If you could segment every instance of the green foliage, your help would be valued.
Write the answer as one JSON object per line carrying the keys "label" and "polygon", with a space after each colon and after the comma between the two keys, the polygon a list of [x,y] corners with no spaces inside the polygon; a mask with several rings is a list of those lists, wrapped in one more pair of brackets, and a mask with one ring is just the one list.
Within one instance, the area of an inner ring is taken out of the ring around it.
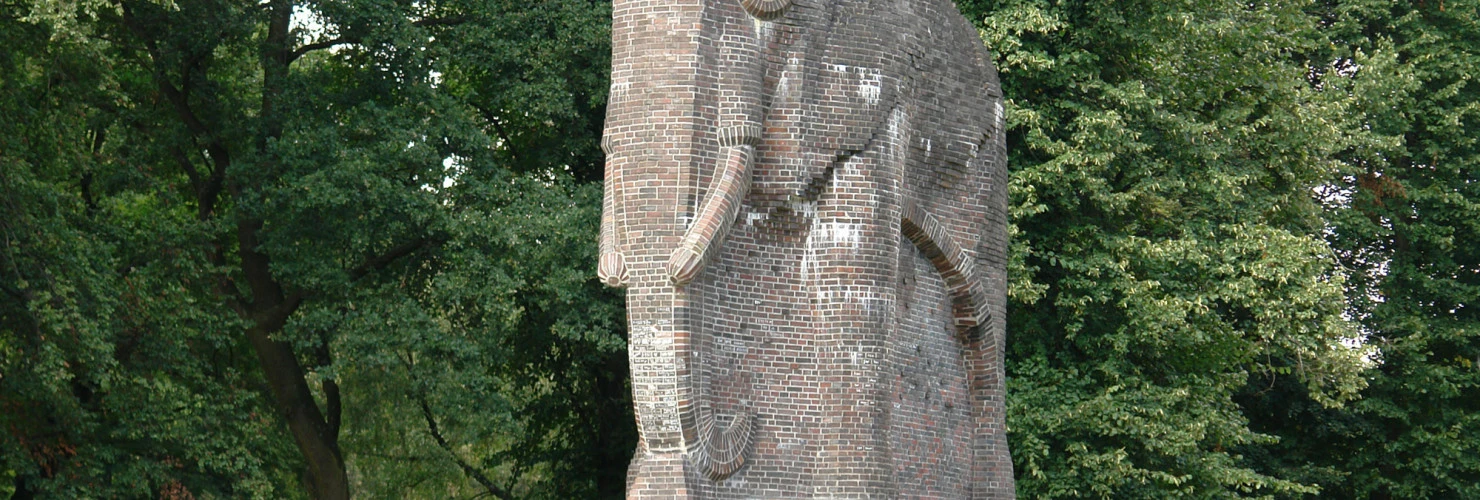
{"label": "green foliage", "polygon": [[1335,242],[1359,277],[1353,307],[1368,328],[1369,341],[1378,346],[1381,365],[1359,410],[1376,431],[1361,434],[1362,452],[1345,466],[1352,474],[1349,487],[1356,497],[1450,498],[1480,496],[1480,322],[1480,220],[1480,106],[1480,84],[1474,81],[1474,68],[1480,67],[1480,3],[1453,1],[1400,7],[1373,2],[1351,2],[1339,6],[1335,31],[1358,64],[1368,64],[1371,70],[1357,69],[1358,95],[1373,133],[1401,139],[1398,147],[1353,150],[1355,167],[1342,179],[1355,196],[1336,224]]}
{"label": "green foliage", "polygon": [[[589,237],[599,218],[599,185],[568,189],[527,178],[509,178],[506,186],[482,193],[515,210],[470,211],[459,230],[467,237],[452,240],[424,279],[367,291],[351,300],[353,309],[324,313],[328,322],[357,335],[342,336],[335,352],[360,353],[352,365],[337,361],[331,369],[349,387],[369,388],[351,395],[345,406],[371,409],[347,419],[346,445],[366,452],[350,455],[368,496],[439,498],[461,473],[428,434],[420,404],[427,404],[449,442],[458,443],[468,460],[488,470],[491,478],[510,485],[518,498],[592,497],[621,493],[623,465],[632,452],[633,440],[625,379],[625,343],[612,332],[622,332],[625,318],[609,290],[590,280],[588,265],[595,257],[594,241]],[[373,310],[360,304],[395,303],[391,309]]]}
{"label": "green foliage", "polygon": [[[531,498],[616,497],[635,441],[625,376],[625,333],[620,294],[597,283],[593,274],[601,157],[596,145],[605,93],[609,6],[600,2],[268,2],[195,0],[170,3],[7,3],[0,15],[0,117],[20,128],[0,135],[0,288],[0,442],[0,469],[14,494],[74,497],[288,498],[326,494],[324,472],[305,473],[311,449],[327,450],[358,496],[439,498],[485,494]],[[294,399],[293,384],[308,388],[307,398]],[[297,431],[328,437],[306,444]]]}
{"label": "green foliage", "polygon": [[1317,409],[1302,405],[1299,391],[1289,389],[1252,400],[1251,406],[1268,416],[1261,425],[1287,439],[1267,460],[1269,466],[1307,473],[1333,496],[1349,498],[1467,498],[1480,496],[1480,310],[1480,247],[1480,137],[1480,85],[1474,81],[1474,69],[1480,65],[1480,5],[1472,1],[1421,2],[1409,5],[1353,0],[1322,5],[1333,59],[1346,71],[1325,75],[1324,81],[1354,99],[1343,156],[1349,164],[1327,189],[1330,241],[1352,276],[1348,291],[1352,315],[1360,320],[1367,342],[1376,348],[1370,384],[1359,402],[1344,410]]}
{"label": "green foliage", "polygon": [[1008,353],[1009,425],[1020,495],[1027,497],[1195,498],[1254,497],[1315,491],[1285,475],[1256,470],[1235,450],[1274,442],[1271,436],[1255,432],[1233,397],[1253,378],[1294,380],[1325,406],[1339,406],[1363,387],[1359,352],[1341,343],[1358,335],[1343,313],[1344,274],[1322,236],[1324,220],[1311,192],[1338,168],[1341,107],[1329,106],[1306,79],[1307,65],[1296,56],[1314,48],[1319,19],[1302,11],[1303,4],[1251,4],[1236,2],[1055,2],[1023,0],[964,7],[980,20],[984,38],[995,53],[1007,97],[1013,226]]}
{"label": "green foliage", "polygon": [[[158,191],[172,179],[149,178],[149,167],[116,162],[118,144],[106,139],[115,128],[100,108],[119,104],[118,82],[101,61],[107,47],[86,40],[48,41],[46,29],[0,17],[5,46],[0,94],[0,119],[19,126],[0,138],[0,228],[5,250],[0,256],[0,403],[0,458],[9,488],[68,497],[137,497],[177,488],[215,497],[279,497],[292,494],[277,488],[293,475],[294,455],[278,434],[249,354],[231,332],[242,328],[239,317],[216,314],[222,301],[201,287],[215,271],[188,247],[211,230],[195,221],[179,201]],[[102,184],[126,186],[110,197],[98,194]]]}

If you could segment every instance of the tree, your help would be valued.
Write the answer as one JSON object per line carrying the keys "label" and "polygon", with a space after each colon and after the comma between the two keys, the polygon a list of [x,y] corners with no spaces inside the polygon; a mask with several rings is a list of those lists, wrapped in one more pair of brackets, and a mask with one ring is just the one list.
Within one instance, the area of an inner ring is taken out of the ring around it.
{"label": "tree", "polygon": [[1324,405],[1338,406],[1362,387],[1360,353],[1342,343],[1357,331],[1343,316],[1344,274],[1324,239],[1321,207],[1310,193],[1340,167],[1338,110],[1323,106],[1299,56],[1313,50],[1319,20],[1295,4],[1022,1],[962,4],[968,14],[980,20],[987,46],[995,52],[1007,99],[1013,223],[1008,347],[1009,432],[1021,496],[1131,498],[1263,496],[1312,492],[1316,489],[1277,471],[1256,470],[1237,450],[1272,443],[1274,437],[1254,431],[1234,396],[1252,380],[1293,379]]}
{"label": "tree", "polygon": [[1473,242],[1480,241],[1480,142],[1474,131],[1480,124],[1480,86],[1473,81],[1473,69],[1480,66],[1480,9],[1475,2],[1449,1],[1398,4],[1352,0],[1319,4],[1331,42],[1327,58],[1340,61],[1339,70],[1321,76],[1336,98],[1352,102],[1342,154],[1348,164],[1326,186],[1330,241],[1352,278],[1348,285],[1351,315],[1361,323],[1365,342],[1376,349],[1362,400],[1346,409],[1323,409],[1301,404],[1303,394],[1295,388],[1251,401],[1251,406],[1270,417],[1262,426],[1286,441],[1268,460],[1269,468],[1304,469],[1331,495],[1347,498],[1468,498],[1480,495],[1480,320],[1480,251]]}
{"label": "tree", "polygon": [[0,258],[0,374],[0,421],[5,429],[0,466],[18,499],[44,493],[64,497],[118,497],[163,495],[186,490],[214,496],[277,496],[296,459],[279,435],[250,352],[230,334],[247,328],[240,317],[217,312],[223,304],[209,289],[218,269],[200,257],[195,241],[206,229],[177,198],[156,196],[155,165],[131,165],[114,159],[129,123],[118,124],[106,111],[129,103],[120,83],[138,75],[109,73],[105,42],[76,38],[52,39],[53,30],[21,20],[18,6],[8,5],[0,20],[4,46],[0,117],[13,127],[0,137],[0,233],[5,243]]}
{"label": "tree", "polygon": [[[595,145],[605,88],[606,5],[598,2],[329,2],[187,0],[172,2],[40,2],[5,5],[6,48],[5,119],[27,126],[3,139],[5,233],[3,333],[5,462],[19,496],[284,496],[302,486],[314,498],[345,498],[356,485],[400,494],[591,495],[621,491],[620,471],[636,436],[608,422],[630,422],[618,294],[598,286],[591,269],[599,160]],[[428,471],[399,483],[376,474],[396,467]]]}

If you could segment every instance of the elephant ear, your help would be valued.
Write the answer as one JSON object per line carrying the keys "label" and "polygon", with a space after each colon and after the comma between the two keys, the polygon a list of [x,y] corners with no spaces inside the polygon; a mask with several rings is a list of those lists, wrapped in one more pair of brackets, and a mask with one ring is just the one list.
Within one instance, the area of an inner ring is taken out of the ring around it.
{"label": "elephant ear", "polygon": [[769,20],[774,19],[783,15],[792,2],[791,0],[739,0],[745,11],[753,17],[763,20]]}

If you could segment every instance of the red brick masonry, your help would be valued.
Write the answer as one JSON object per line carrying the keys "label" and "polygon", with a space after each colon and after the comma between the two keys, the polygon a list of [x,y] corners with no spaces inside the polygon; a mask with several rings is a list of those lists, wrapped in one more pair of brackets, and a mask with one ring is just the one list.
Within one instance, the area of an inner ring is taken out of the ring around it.
{"label": "red brick masonry", "polygon": [[598,273],[610,285],[627,287],[632,379],[641,443],[630,465],[628,495],[632,499],[871,498],[1012,498],[1014,489],[1004,429],[1002,352],[1005,326],[1006,183],[1001,94],[994,69],[975,30],[947,0],[614,0],[612,85],[603,145],[608,157]]}

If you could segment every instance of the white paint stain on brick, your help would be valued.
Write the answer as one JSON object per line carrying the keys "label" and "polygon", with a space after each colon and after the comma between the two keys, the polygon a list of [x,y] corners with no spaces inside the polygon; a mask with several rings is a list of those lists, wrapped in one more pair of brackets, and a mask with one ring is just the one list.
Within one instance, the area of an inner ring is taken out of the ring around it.
{"label": "white paint stain on brick", "polygon": [[859,68],[863,73],[861,81],[859,85],[859,93],[869,105],[878,105],[882,92],[882,74],[876,69]]}
{"label": "white paint stain on brick", "polygon": [[802,71],[803,63],[800,58],[793,56],[788,59],[786,64],[781,73],[781,76],[777,84],[775,95],[778,100],[785,98],[795,98],[798,96],[792,95],[794,90],[791,79]]}
{"label": "white paint stain on brick", "polygon": [[801,272],[801,278],[802,282],[814,287],[818,288],[818,300],[823,299],[820,289],[824,287],[817,287],[812,279],[812,270],[815,260],[815,252],[816,252],[813,235],[815,232],[815,222],[809,231],[802,253]]}
{"label": "white paint stain on brick", "polygon": [[829,69],[838,74],[843,78],[850,80],[856,78],[858,82],[857,87],[858,94],[870,105],[877,105],[882,95],[882,88],[883,76],[881,71],[875,68],[855,67],[842,64],[829,64]]}
{"label": "white paint stain on brick", "polygon": [[808,219],[814,218],[816,214],[816,201],[800,201],[791,203],[792,211],[799,214]]}
{"label": "white paint stain on brick", "polygon": [[845,299],[847,303],[858,304],[863,311],[870,315],[876,312],[882,312],[888,310],[883,306],[887,306],[886,300],[871,293],[850,290],[845,293]]}
{"label": "white paint stain on brick", "polygon": [[816,236],[820,236],[821,240],[838,246],[855,247],[861,242],[861,224],[835,221],[828,221],[821,224]]}
{"label": "white paint stain on brick", "polygon": [[[904,110],[897,106],[891,110],[887,123],[886,132],[890,144],[900,145],[902,147],[908,147],[910,143],[902,134],[904,133],[906,116]],[[890,161],[898,161],[898,157],[899,153],[898,148],[885,147],[885,154]]]}
{"label": "white paint stain on brick", "polygon": [[765,41],[771,38],[773,33],[773,22],[762,20],[758,18],[752,17],[753,24],[757,34],[758,41],[763,45]]}

